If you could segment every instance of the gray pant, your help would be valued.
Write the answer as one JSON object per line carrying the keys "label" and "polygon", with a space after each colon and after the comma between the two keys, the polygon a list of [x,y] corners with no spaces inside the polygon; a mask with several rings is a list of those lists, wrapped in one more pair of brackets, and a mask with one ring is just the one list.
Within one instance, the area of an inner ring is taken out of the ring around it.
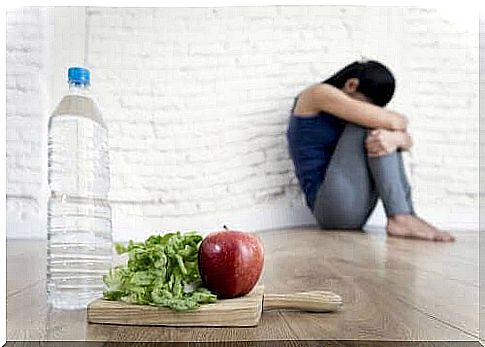
{"label": "gray pant", "polygon": [[397,214],[415,214],[411,198],[411,190],[406,177],[401,154],[399,150],[384,156],[369,158],[365,148],[365,140],[368,134],[369,130],[354,124],[349,123],[345,127],[330,161],[324,180],[317,193],[313,213],[320,227],[324,229],[361,229],[364,225],[375,207],[379,196],[383,203],[387,217]]}

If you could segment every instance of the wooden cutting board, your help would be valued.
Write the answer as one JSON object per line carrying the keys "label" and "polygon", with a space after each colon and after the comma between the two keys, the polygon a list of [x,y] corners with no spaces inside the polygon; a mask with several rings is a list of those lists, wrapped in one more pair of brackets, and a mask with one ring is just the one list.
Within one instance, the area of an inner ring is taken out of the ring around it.
{"label": "wooden cutting board", "polygon": [[256,326],[263,311],[279,309],[301,310],[311,312],[330,312],[339,310],[342,305],[342,298],[334,293],[326,291],[315,291],[290,294],[264,294],[264,286],[257,286],[250,294],[241,297],[230,299],[220,299],[215,303],[202,305],[197,310],[180,312],[160,307],[128,304],[123,302],[99,299],[89,304],[87,310],[87,316],[88,322],[93,323],[128,325],[190,326]]}

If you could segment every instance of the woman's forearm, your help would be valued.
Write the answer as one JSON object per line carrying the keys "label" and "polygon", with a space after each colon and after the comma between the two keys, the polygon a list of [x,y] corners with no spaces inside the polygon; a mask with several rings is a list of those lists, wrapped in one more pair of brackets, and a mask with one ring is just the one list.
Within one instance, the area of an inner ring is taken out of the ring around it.
{"label": "woman's forearm", "polygon": [[328,112],[348,122],[356,124],[373,129],[383,128],[392,131],[405,131],[407,127],[407,121],[406,117],[396,112],[359,100],[350,97],[337,88],[329,85],[322,84],[314,87],[310,90],[310,95],[312,110],[316,112],[323,111]]}

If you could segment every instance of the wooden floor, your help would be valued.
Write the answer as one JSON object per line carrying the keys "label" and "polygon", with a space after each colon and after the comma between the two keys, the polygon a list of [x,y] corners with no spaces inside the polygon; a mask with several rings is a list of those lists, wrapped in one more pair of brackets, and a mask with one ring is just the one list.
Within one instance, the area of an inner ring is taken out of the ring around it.
{"label": "wooden floor", "polygon": [[308,228],[259,232],[265,247],[265,267],[262,279],[266,292],[285,293],[308,290],[330,290],[342,295],[344,306],[342,312],[326,314],[291,312],[265,312],[257,328],[198,328],[134,327],[87,324],[85,311],[55,311],[47,307],[45,289],[45,241],[7,241],[7,340],[80,340],[113,341],[198,341],[271,340],[295,339],[304,340],[330,339],[395,340],[477,340],[479,327],[478,309],[479,291],[478,264],[478,235],[473,232],[457,234],[457,242],[448,244],[389,238],[382,231],[366,232],[329,232]]}

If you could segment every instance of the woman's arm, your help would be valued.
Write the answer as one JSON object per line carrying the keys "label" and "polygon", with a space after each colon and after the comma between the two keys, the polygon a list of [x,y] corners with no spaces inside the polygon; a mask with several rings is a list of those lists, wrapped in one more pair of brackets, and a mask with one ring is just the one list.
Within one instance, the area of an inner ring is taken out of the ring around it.
{"label": "woman's arm", "polygon": [[365,142],[367,152],[370,157],[376,157],[386,155],[391,153],[398,149],[407,150],[411,148],[412,144],[412,140],[410,136],[407,132],[401,131],[391,131],[383,129],[378,129],[370,132]]}
{"label": "woman's arm", "polygon": [[352,98],[337,88],[327,84],[320,84],[310,88],[307,93],[311,106],[315,112],[324,111],[332,114],[346,121],[370,128],[382,128],[392,130],[405,130],[407,126],[407,119],[402,115],[397,113],[369,103]]}

